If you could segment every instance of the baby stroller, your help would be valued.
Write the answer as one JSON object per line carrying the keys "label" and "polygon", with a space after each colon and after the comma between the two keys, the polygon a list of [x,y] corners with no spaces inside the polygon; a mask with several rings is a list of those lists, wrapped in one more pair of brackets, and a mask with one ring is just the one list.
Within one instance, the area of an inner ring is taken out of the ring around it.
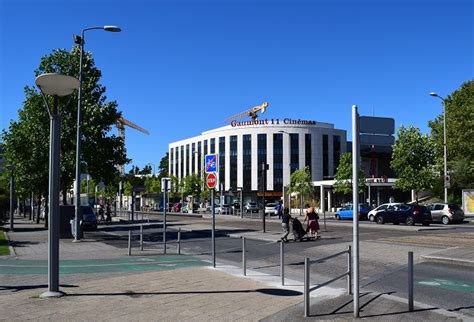
{"label": "baby stroller", "polygon": [[303,228],[302,224],[301,223],[297,218],[293,218],[292,223],[292,230],[295,242],[296,241],[302,241],[304,236],[306,233],[306,232]]}

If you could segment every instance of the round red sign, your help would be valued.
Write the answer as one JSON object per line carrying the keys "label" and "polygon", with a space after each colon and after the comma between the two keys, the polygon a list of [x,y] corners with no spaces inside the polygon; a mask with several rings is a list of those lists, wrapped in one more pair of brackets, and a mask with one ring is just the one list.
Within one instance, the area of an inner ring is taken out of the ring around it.
{"label": "round red sign", "polygon": [[211,189],[215,188],[217,181],[216,175],[213,173],[209,173],[208,175],[207,173],[207,178],[206,182],[209,189]]}

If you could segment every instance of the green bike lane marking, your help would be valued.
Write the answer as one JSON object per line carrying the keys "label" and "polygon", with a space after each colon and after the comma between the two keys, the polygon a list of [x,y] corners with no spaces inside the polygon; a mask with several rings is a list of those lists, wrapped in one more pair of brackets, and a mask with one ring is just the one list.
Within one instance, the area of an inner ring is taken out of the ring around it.
{"label": "green bike lane marking", "polygon": [[[114,259],[97,259],[75,260],[60,260],[60,274],[95,273],[125,272],[138,271],[152,271],[176,269],[190,267],[209,266],[209,263],[201,260],[194,257],[182,255],[161,255],[163,256],[143,257],[122,257]],[[12,275],[31,274],[47,274],[48,270],[48,264],[47,260],[4,260],[0,259],[0,274]]]}
{"label": "green bike lane marking", "polygon": [[422,281],[418,282],[418,284],[426,286],[437,287],[444,289],[458,291],[471,293],[474,292],[474,284],[471,284],[467,282],[453,280],[439,279],[431,279],[433,280]]}

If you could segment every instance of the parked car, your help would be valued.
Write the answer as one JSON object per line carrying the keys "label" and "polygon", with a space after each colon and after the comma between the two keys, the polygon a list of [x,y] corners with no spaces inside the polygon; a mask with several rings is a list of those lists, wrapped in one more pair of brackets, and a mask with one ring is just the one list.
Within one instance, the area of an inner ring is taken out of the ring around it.
{"label": "parked car", "polygon": [[276,215],[278,214],[278,212],[276,208],[277,204],[275,203],[267,203],[265,207],[265,214]]}
{"label": "parked car", "polygon": [[216,206],[216,213],[219,214],[230,214],[230,208],[231,208],[229,204],[225,204],[225,203],[221,205],[220,204],[217,208]]}
{"label": "parked car", "polygon": [[387,207],[386,209],[377,213],[375,217],[376,224],[392,223],[396,225],[400,223],[404,223],[408,225],[415,225],[415,223],[420,223],[425,226],[429,226],[432,220],[430,211],[427,207],[418,205],[399,204]]}
{"label": "parked car", "polygon": [[[347,219],[353,219],[353,205],[348,205],[346,206],[341,208],[336,212],[335,216],[336,220]],[[362,203],[360,204],[359,205],[359,220],[367,219],[367,216],[371,208],[368,204]]]}
{"label": "parked car", "polygon": [[374,209],[370,210],[368,214],[368,219],[372,222],[376,221],[375,220],[375,216],[379,211],[383,211],[383,210],[387,209],[387,207],[394,205],[398,205],[402,203],[386,203],[380,205]]}
{"label": "parked car", "polygon": [[463,210],[458,206],[454,204],[436,203],[427,205],[427,208],[431,211],[432,221],[441,222],[446,225],[455,222],[462,222],[465,218]]}
{"label": "parked car", "polygon": [[83,230],[97,230],[97,217],[92,208],[93,207],[87,206],[81,206],[82,217],[81,226]]}
{"label": "parked car", "polygon": [[251,213],[249,212],[255,213],[259,211],[259,208],[257,202],[251,201],[245,205],[245,209],[246,213]]}

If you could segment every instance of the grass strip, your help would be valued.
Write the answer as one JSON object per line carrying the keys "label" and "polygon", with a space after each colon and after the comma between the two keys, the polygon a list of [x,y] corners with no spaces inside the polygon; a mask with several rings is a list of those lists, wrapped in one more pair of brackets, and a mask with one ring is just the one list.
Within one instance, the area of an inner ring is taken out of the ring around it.
{"label": "grass strip", "polygon": [[5,255],[9,255],[10,253],[10,252],[7,239],[6,238],[5,232],[0,227],[0,256]]}

